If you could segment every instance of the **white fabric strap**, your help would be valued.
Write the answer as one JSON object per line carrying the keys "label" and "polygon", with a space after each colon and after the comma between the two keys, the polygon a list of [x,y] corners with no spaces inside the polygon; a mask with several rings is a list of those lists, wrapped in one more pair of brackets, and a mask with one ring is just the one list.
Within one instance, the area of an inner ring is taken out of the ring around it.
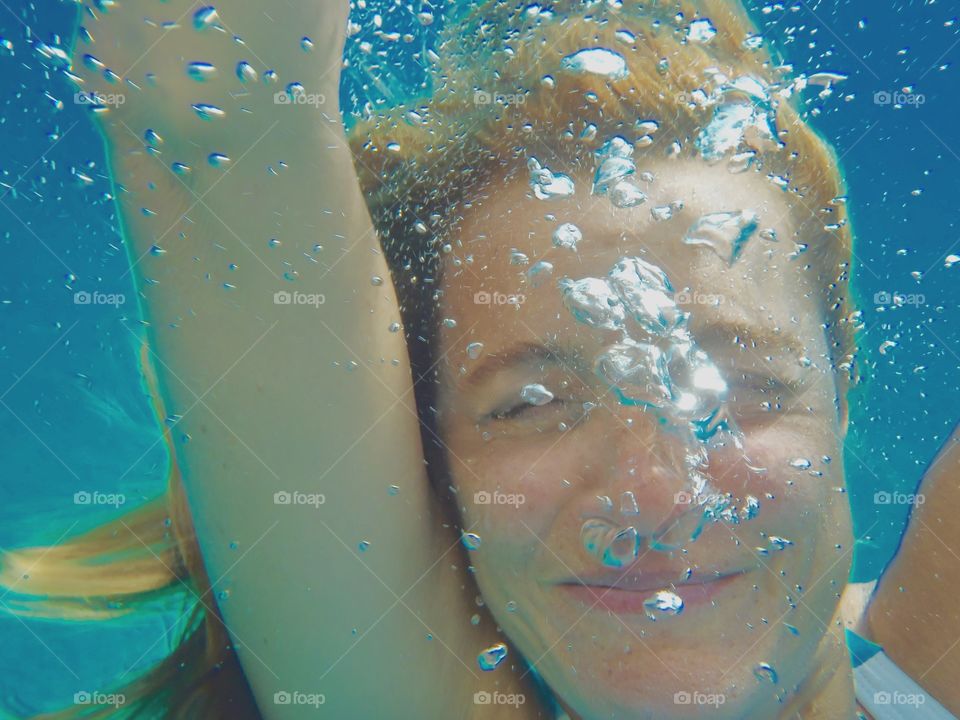
{"label": "white fabric strap", "polygon": [[947,710],[905,673],[884,652],[878,652],[868,660],[853,669],[856,698],[875,720],[958,720]]}

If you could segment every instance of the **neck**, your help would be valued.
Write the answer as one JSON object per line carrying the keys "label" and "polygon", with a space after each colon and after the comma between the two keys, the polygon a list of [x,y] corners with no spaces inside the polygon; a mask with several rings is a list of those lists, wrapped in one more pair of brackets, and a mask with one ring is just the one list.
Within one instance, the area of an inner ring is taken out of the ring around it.
{"label": "neck", "polygon": [[[829,627],[833,630],[825,633],[813,657],[812,664],[815,669],[803,680],[797,692],[788,699],[783,709],[777,716],[777,720],[836,720],[840,718],[854,718],[857,708],[851,663],[842,628],[835,617]],[[560,700],[561,704],[572,720],[582,720],[567,704]]]}
{"label": "neck", "polygon": [[797,692],[787,702],[783,710],[778,716],[778,720],[833,720],[837,718],[853,718],[857,707],[850,659],[842,629],[836,622],[831,622],[830,629],[821,640],[813,659],[814,669],[801,684]]}

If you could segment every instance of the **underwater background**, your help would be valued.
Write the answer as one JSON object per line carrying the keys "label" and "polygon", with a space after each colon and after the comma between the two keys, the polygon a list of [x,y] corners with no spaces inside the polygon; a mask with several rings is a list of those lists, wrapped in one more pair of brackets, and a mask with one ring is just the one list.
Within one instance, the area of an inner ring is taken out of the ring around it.
{"label": "underwater background", "polygon": [[[0,0],[0,547],[50,543],[88,528],[163,491],[168,460],[138,370],[139,317],[102,143],[86,105],[77,103],[55,48],[69,52],[78,6],[72,2]],[[857,535],[853,580],[875,579],[895,551],[917,482],[960,416],[960,256],[960,152],[959,5],[946,1],[802,0],[778,3],[746,2],[767,43],[800,73],[832,72],[848,76],[823,98],[818,87],[803,91],[802,102],[814,125],[835,147],[845,172],[856,239],[853,273],[862,316],[859,363],[864,380],[854,393],[845,461]],[[177,636],[182,608],[107,623],[73,624],[18,619],[1,611],[17,598],[0,595],[0,707],[17,717],[70,704],[78,691],[99,689],[132,677],[166,654]],[[394,104],[423,91],[424,71],[437,32],[465,2],[369,0],[353,4],[340,101],[348,124],[377,104]],[[84,503],[84,493],[114,494],[114,506]],[[84,292],[114,295],[114,304],[84,303]]]}

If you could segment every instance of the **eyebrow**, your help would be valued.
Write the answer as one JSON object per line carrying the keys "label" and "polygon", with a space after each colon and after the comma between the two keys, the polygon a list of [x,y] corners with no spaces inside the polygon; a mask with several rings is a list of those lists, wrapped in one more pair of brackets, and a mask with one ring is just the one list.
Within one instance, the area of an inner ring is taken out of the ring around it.
{"label": "eyebrow", "polygon": [[470,387],[478,387],[496,375],[519,366],[541,362],[550,363],[556,365],[564,365],[573,360],[569,354],[557,348],[533,342],[519,342],[501,351],[485,355],[483,359],[464,380],[464,385]]}
{"label": "eyebrow", "polygon": [[743,345],[749,350],[759,351],[766,346],[773,348],[782,348],[799,355],[805,352],[808,343],[804,343],[798,335],[783,329],[777,334],[768,329],[745,322],[738,322],[730,320],[722,320],[698,329],[694,336],[695,343],[703,348],[716,347],[723,345]]}

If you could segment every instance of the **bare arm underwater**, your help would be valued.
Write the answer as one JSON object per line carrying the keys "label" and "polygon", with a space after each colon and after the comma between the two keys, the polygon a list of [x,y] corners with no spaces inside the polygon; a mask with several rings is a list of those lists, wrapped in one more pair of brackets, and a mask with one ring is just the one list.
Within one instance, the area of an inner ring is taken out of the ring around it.
{"label": "bare arm underwater", "polygon": [[881,578],[868,612],[869,631],[873,638],[900,667],[954,714],[960,714],[960,688],[955,681],[960,671],[960,607],[957,603],[957,593],[960,586],[960,518],[956,511],[960,504],[960,426],[958,426],[926,470],[916,495],[923,500],[914,505],[900,548]]}
{"label": "bare arm underwater", "polygon": [[426,481],[404,335],[387,329],[400,319],[393,288],[356,181],[337,102],[348,2],[300,2],[275,6],[224,0],[213,13],[181,0],[163,3],[110,5],[107,13],[84,7],[74,63],[83,91],[124,100],[98,115],[116,187],[125,240],[140,294],[152,369],[156,374],[205,566],[261,712],[266,719],[303,717],[315,707],[272,702],[276,693],[322,694],[330,717],[495,718],[490,708],[473,704],[476,689],[517,692],[519,674],[497,673],[497,683],[477,670],[476,653],[500,637],[487,615],[475,628],[468,619],[478,611],[459,545]]}

